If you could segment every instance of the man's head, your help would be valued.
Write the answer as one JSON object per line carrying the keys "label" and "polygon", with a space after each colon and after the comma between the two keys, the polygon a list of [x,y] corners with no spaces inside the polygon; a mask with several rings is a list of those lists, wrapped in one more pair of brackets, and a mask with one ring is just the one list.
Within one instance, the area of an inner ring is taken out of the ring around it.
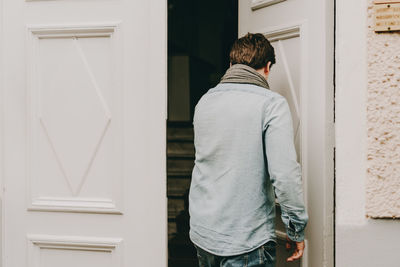
{"label": "man's head", "polygon": [[266,78],[267,78],[269,74],[270,68],[275,62],[275,54],[274,49],[270,43],[264,35],[260,33],[249,33],[235,41],[231,48],[230,55],[230,65],[239,64],[243,64],[251,67],[255,69]]}

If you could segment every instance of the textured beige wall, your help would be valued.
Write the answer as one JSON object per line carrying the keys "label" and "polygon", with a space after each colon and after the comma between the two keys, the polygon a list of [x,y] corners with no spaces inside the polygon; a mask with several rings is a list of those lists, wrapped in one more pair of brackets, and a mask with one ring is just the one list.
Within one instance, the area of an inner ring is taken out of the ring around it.
{"label": "textured beige wall", "polygon": [[373,15],[373,0],[366,0],[368,3],[368,32],[367,36],[368,68],[367,109],[367,127],[368,131],[367,152],[367,158],[366,209],[367,215],[371,217],[400,217],[400,33],[375,33],[373,27],[374,18]]}

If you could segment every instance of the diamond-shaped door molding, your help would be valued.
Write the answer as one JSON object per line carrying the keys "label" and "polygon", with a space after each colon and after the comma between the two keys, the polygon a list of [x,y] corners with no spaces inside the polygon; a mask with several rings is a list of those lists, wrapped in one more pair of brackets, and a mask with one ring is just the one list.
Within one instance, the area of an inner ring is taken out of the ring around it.
{"label": "diamond-shaped door molding", "polygon": [[251,3],[251,8],[253,11],[273,5],[286,1],[287,0],[252,0]]}
{"label": "diamond-shaped door molding", "polygon": [[[47,59],[46,65],[55,65],[53,69],[46,69],[47,73],[41,73],[41,77],[47,76],[47,79],[42,78],[42,94],[39,115],[40,121],[52,147],[60,168],[70,188],[72,195],[77,195],[89,171],[98,149],[111,121],[111,114],[85,56],[77,38],[74,37],[67,41],[62,49],[63,54],[57,52]],[[59,63],[63,68],[56,68],[55,63]]]}
{"label": "diamond-shaped door molding", "polygon": [[301,134],[302,130],[301,121],[301,107],[300,103],[301,95],[300,68],[301,64],[299,55],[301,54],[300,43],[300,26],[294,26],[292,27],[283,27],[271,30],[266,32],[265,35],[274,47],[277,61],[275,65],[272,67],[269,79],[272,90],[277,92],[286,98],[288,102],[292,116],[294,136],[294,140],[299,161],[301,161]]}
{"label": "diamond-shaped door molding", "polygon": [[28,72],[28,99],[29,103],[28,132],[29,161],[28,178],[29,210],[80,211],[107,213],[121,213],[122,185],[122,100],[119,68],[121,64],[119,41],[115,36],[119,22],[99,25],[56,25],[28,26],[29,67]]}

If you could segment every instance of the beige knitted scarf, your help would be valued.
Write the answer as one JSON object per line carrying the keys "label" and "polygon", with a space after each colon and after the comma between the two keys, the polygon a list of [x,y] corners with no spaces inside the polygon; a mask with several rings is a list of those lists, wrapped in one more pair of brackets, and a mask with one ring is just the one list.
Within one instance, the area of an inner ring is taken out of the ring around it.
{"label": "beige knitted scarf", "polygon": [[252,67],[242,64],[234,64],[228,69],[222,78],[221,77],[220,83],[235,83],[252,84],[263,87],[267,89],[269,89],[269,85],[266,79]]}

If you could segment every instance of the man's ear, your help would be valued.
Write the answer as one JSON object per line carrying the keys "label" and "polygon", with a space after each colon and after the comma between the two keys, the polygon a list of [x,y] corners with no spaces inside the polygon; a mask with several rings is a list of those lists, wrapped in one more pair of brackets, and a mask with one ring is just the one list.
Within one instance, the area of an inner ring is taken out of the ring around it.
{"label": "man's ear", "polygon": [[269,60],[264,68],[264,72],[267,76],[268,75],[270,71],[271,63]]}

